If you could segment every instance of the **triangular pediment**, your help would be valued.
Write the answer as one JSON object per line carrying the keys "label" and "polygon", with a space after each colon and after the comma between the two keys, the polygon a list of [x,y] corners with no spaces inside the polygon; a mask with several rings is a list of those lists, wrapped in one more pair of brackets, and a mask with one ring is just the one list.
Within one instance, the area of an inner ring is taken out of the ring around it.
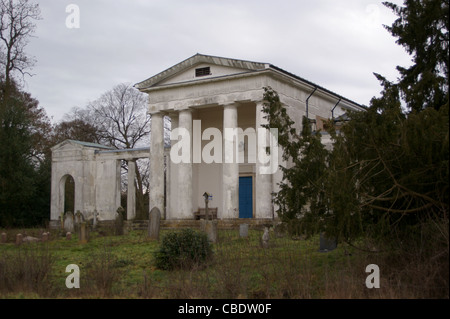
{"label": "triangular pediment", "polygon": [[136,88],[141,89],[171,84],[188,82],[191,81],[198,81],[210,78],[222,77],[247,72],[252,72],[262,70],[268,68],[268,64],[264,63],[241,60],[220,57],[197,54],[189,58],[154,76],[135,85]]}
{"label": "triangular pediment", "polygon": [[73,140],[68,139],[56,145],[51,148],[52,151],[70,149],[79,149],[89,147],[87,148],[92,148],[106,150],[110,150],[114,148],[109,147],[99,144],[93,143],[74,140]]}

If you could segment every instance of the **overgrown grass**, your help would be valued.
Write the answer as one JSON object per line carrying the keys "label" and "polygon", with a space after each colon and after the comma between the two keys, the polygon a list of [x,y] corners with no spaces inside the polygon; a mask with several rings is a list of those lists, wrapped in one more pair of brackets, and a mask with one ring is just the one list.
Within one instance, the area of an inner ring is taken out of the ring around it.
{"label": "overgrown grass", "polygon": [[[14,231],[8,230],[8,243],[0,245],[0,297],[11,298],[215,298],[448,298],[448,283],[435,273],[441,269],[425,260],[411,264],[399,263],[399,259],[383,253],[369,253],[341,243],[336,250],[326,253],[319,252],[319,238],[315,237],[308,240],[296,240],[286,237],[278,237],[271,233],[270,247],[266,249],[260,246],[261,230],[250,230],[248,238],[239,238],[239,230],[219,230],[219,241],[213,245],[213,257],[206,267],[165,271],[155,267],[154,252],[160,248],[160,242],[147,240],[146,231],[135,231],[123,236],[115,236],[92,232],[88,244],[79,244],[75,234],[70,242],[60,236],[57,231],[51,231],[50,242],[27,244],[16,246],[13,239]],[[368,289],[365,285],[365,267],[369,264],[376,264],[380,266],[381,289]],[[67,289],[65,285],[66,278],[69,274],[64,271],[69,263],[80,266],[80,288]],[[163,229],[161,237],[172,231]],[[11,276],[12,269],[18,270]],[[34,230],[27,230],[31,235]]]}

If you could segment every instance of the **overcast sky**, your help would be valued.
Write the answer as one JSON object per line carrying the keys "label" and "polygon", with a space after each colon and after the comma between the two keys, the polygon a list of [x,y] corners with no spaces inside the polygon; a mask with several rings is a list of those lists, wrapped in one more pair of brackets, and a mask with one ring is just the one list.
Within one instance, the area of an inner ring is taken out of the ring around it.
{"label": "overcast sky", "polygon": [[[197,53],[268,63],[272,64],[304,78],[361,104],[368,105],[371,98],[379,95],[381,88],[373,73],[379,73],[394,81],[397,77],[396,65],[408,66],[412,60],[382,25],[391,25],[396,18],[390,10],[382,5],[381,1],[367,0],[199,0],[46,0],[39,2],[43,19],[37,22],[36,37],[31,39],[26,51],[38,61],[32,71],[33,77],[27,77],[24,89],[31,93],[39,102],[53,122],[57,122],[75,106],[84,107],[117,84],[124,82],[134,84],[160,72]],[[65,25],[68,14],[65,10],[69,4],[76,4],[80,11],[80,28],[70,28]],[[401,0],[390,1],[401,5]]]}

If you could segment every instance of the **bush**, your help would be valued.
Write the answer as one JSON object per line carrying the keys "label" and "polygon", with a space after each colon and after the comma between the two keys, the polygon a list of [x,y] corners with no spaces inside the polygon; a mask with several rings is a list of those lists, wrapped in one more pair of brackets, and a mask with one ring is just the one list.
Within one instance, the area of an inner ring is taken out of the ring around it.
{"label": "bush", "polygon": [[3,252],[0,256],[0,295],[17,292],[28,292],[41,293],[45,295],[49,293],[52,287],[51,280],[51,273],[54,262],[54,258],[46,247],[33,246],[31,247],[21,247],[10,252]]}
{"label": "bush", "polygon": [[164,236],[159,250],[155,252],[155,263],[158,268],[164,270],[183,269],[197,267],[207,262],[212,256],[212,248],[206,234],[201,232],[197,232],[191,229],[185,229],[181,231],[170,233]]}
{"label": "bush", "polygon": [[113,285],[122,279],[123,271],[117,268],[123,267],[124,259],[118,259],[111,251],[111,249],[106,246],[102,249],[91,254],[86,265],[86,272],[87,286],[93,288],[93,293],[96,293],[103,297],[110,297],[113,293]]}

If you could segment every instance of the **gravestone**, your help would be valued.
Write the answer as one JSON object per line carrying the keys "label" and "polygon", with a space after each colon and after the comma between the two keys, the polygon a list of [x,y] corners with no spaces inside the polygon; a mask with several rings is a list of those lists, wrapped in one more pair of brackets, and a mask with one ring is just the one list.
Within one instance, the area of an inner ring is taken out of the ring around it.
{"label": "gravestone", "polygon": [[46,232],[44,232],[41,237],[41,241],[43,242],[47,242],[48,240],[48,233]]}
{"label": "gravestone", "polygon": [[76,231],[80,237],[80,227],[81,223],[85,221],[84,216],[78,209],[77,211],[74,215],[74,231]]}
{"label": "gravestone", "polygon": [[67,232],[66,235],[66,240],[71,240],[72,238],[72,233],[71,232]]}
{"label": "gravestone", "polygon": [[86,222],[81,222],[80,227],[80,231],[79,242],[83,244],[88,242],[88,231]]}
{"label": "gravestone", "polygon": [[16,245],[21,245],[23,241],[23,235],[19,233],[19,234],[16,235]]}
{"label": "gravestone", "polygon": [[69,211],[64,216],[64,230],[67,232],[73,232],[74,230],[74,217],[73,213]]}
{"label": "gravestone", "polygon": [[38,242],[40,241],[39,238],[34,237],[30,236],[25,236],[22,241],[25,243],[29,243]]}
{"label": "gravestone", "polygon": [[98,214],[97,210],[94,210],[93,215],[93,229],[96,229],[98,220],[97,221]]}
{"label": "gravestone", "polygon": [[208,238],[212,243],[216,243],[217,241],[217,220],[201,220],[200,223],[201,221],[200,227],[201,225],[201,230],[205,232],[206,233]]}
{"label": "gravestone", "polygon": [[241,238],[245,238],[248,237],[248,233],[249,225],[247,224],[240,224],[240,226],[239,233]]}
{"label": "gravestone", "polygon": [[6,243],[7,239],[7,234],[6,233],[2,233],[1,236],[1,243]]}
{"label": "gravestone", "polygon": [[158,240],[159,240],[160,223],[161,215],[159,208],[155,207],[153,207],[149,214],[148,235],[151,239]]}
{"label": "gravestone", "polygon": [[117,235],[119,236],[124,234],[124,219],[123,215],[124,213],[124,209],[121,207],[119,207],[116,212],[115,224],[115,235]]}
{"label": "gravestone", "polygon": [[322,252],[328,252],[333,250],[336,249],[337,245],[337,243],[336,239],[326,237],[326,236],[322,231],[320,234],[320,246],[319,251]]}
{"label": "gravestone", "polygon": [[60,215],[58,218],[60,222],[61,226],[61,230],[64,230],[64,214],[62,211]]}
{"label": "gravestone", "polygon": [[269,237],[270,239],[269,233],[269,229],[270,228],[266,227],[264,228],[264,232],[261,239],[261,243],[263,248],[268,248],[269,246]]}

